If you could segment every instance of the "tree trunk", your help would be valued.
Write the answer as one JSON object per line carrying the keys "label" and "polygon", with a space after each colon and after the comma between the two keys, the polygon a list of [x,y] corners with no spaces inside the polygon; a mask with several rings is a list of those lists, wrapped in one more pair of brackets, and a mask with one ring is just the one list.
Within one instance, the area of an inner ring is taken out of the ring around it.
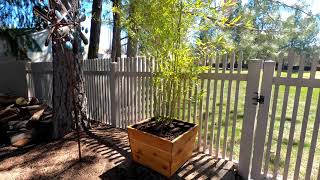
{"label": "tree trunk", "polygon": [[100,39],[101,21],[102,4],[102,0],[93,0],[92,9],[92,15],[90,33],[90,42],[89,46],[88,59],[98,58],[99,45]]}
{"label": "tree trunk", "polygon": [[[111,57],[113,61],[117,61],[116,59],[119,57],[121,57],[121,35],[120,16],[119,12],[114,12],[113,15],[113,31],[112,48]],[[118,9],[119,7],[120,9],[120,0],[113,0],[113,7]]]}
{"label": "tree trunk", "polygon": [[71,75],[68,65],[68,61],[73,61],[73,57],[72,53],[65,49],[57,43],[52,45],[53,55],[53,114],[54,124],[53,139],[57,139],[62,137],[70,131],[72,127],[72,112],[73,108],[72,95],[70,90],[71,88],[71,83],[68,81]]}
{"label": "tree trunk", "polygon": [[[52,43],[53,61],[53,128],[53,138],[57,139],[62,137],[71,131],[75,126],[74,119],[75,115],[81,120],[86,119],[86,100],[84,91],[83,80],[83,74],[81,69],[80,58],[80,39],[78,34],[73,41],[73,49],[69,50],[64,48],[62,42]],[[76,6],[72,8],[78,9]]]}
{"label": "tree trunk", "polygon": [[128,32],[128,36],[127,51],[127,57],[135,57],[137,54],[137,39],[134,37],[133,37],[132,33],[136,33],[137,32],[136,25],[135,21],[133,17],[135,15],[133,15],[135,11],[135,1],[133,0],[130,1],[129,14],[129,20],[130,20],[133,27],[132,26],[132,31],[134,32]]}

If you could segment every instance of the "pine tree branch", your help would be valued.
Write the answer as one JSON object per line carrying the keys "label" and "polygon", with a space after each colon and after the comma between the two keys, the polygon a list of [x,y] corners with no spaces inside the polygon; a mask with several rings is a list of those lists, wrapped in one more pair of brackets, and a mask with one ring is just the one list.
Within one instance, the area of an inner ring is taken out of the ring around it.
{"label": "pine tree branch", "polygon": [[289,5],[285,3],[275,0],[268,0],[272,3],[275,3],[281,5],[285,7],[299,11],[311,17],[315,16],[310,12],[307,12],[304,10],[295,6]]}

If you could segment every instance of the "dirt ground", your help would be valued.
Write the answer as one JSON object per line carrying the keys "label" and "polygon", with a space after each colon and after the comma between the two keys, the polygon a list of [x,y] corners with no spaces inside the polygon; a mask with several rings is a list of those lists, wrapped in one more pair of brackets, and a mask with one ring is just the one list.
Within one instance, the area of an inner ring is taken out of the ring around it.
{"label": "dirt ground", "polygon": [[[126,132],[121,130],[105,126],[98,127],[88,133],[81,133],[81,143],[82,161],[80,162],[78,158],[78,146],[76,136],[72,133],[57,141],[35,145],[30,145],[21,149],[18,149],[10,146],[0,147],[0,178],[5,180],[9,179],[83,179],[87,180],[96,179],[151,179],[165,179],[164,177],[149,169],[132,162],[130,159],[130,149]],[[207,155],[199,153],[194,153],[192,159],[187,162],[171,179],[236,179],[233,163],[223,160],[216,160]]]}

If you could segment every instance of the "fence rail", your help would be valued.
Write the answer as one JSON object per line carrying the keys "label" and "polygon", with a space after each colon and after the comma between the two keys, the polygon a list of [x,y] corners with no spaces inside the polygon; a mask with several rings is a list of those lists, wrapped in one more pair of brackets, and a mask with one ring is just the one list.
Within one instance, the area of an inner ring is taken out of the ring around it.
{"label": "fence rail", "polygon": [[[246,66],[242,66],[243,58],[241,54],[232,54],[213,57],[206,60],[209,70],[199,75],[199,84],[189,84],[188,80],[183,80],[175,89],[178,99],[174,113],[178,119],[199,124],[199,131],[197,141],[197,149],[219,158],[229,159],[239,164],[240,174],[246,178],[262,179],[266,177],[281,177],[285,179],[296,178],[316,178],[319,172],[320,156],[318,152],[318,135],[320,120],[319,94],[320,90],[320,82],[317,70],[318,60],[311,67],[305,67],[305,59],[301,57],[298,71],[294,71],[291,59],[297,57],[290,53],[286,63],[280,60],[275,73],[276,63],[272,61],[250,60]],[[82,64],[84,75],[85,89],[88,101],[88,115],[90,119],[124,128],[128,125],[132,124],[155,115],[155,110],[161,100],[157,96],[159,90],[153,86],[152,78],[154,73],[160,70],[154,58],[140,57],[133,58],[120,58],[117,62],[113,62],[109,59],[100,59],[84,60]],[[30,94],[34,95],[51,103],[52,87],[52,65],[42,63],[37,65],[32,64],[31,68],[27,70],[28,84],[30,88]],[[170,110],[164,105],[161,110],[163,114]],[[260,99],[264,96],[264,102]]]}

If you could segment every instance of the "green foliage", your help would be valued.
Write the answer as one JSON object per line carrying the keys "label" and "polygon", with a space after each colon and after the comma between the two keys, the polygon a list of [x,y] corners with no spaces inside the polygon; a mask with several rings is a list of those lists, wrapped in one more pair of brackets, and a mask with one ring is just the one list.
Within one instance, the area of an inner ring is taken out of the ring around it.
{"label": "green foliage", "polygon": [[[256,1],[253,1],[248,4],[242,6],[238,6],[239,10],[243,15],[247,21],[251,21],[253,25],[252,29],[235,29],[229,32],[232,34],[234,46],[235,46],[244,51],[244,54],[246,58],[276,59],[281,52],[286,52],[290,49],[295,49],[296,52],[313,53],[316,46],[317,36],[319,32],[319,23],[317,19],[318,15],[308,15],[304,13],[309,11],[309,6],[296,4],[292,6],[289,6],[283,3],[277,1],[261,0]],[[284,12],[289,13],[289,17],[286,18],[282,16]]]}
{"label": "green foliage", "polygon": [[[154,56],[160,73],[156,73],[154,77],[154,84],[159,93],[157,97],[159,105],[157,112],[160,113],[162,108],[167,110],[160,115],[174,117],[177,101],[179,97],[177,92],[181,90],[181,82],[187,81],[185,90],[190,88],[198,83],[197,78],[198,74],[209,68],[201,65],[206,55],[211,55],[216,52],[211,49],[219,49],[226,52],[232,48],[228,46],[225,36],[218,36],[213,43],[208,41],[203,41],[204,37],[198,35],[199,33],[208,31],[214,28],[219,29],[228,29],[248,24],[241,22],[241,16],[236,16],[229,18],[230,13],[236,4],[232,1],[225,3],[220,6],[214,6],[215,1],[191,0],[132,0],[124,4],[121,9],[113,9],[113,11],[119,11],[122,17],[121,22],[127,30],[131,37],[137,39],[140,45],[140,50],[144,54]],[[129,11],[130,3],[134,3],[135,7],[134,12],[131,12],[130,16],[126,14]]]}

